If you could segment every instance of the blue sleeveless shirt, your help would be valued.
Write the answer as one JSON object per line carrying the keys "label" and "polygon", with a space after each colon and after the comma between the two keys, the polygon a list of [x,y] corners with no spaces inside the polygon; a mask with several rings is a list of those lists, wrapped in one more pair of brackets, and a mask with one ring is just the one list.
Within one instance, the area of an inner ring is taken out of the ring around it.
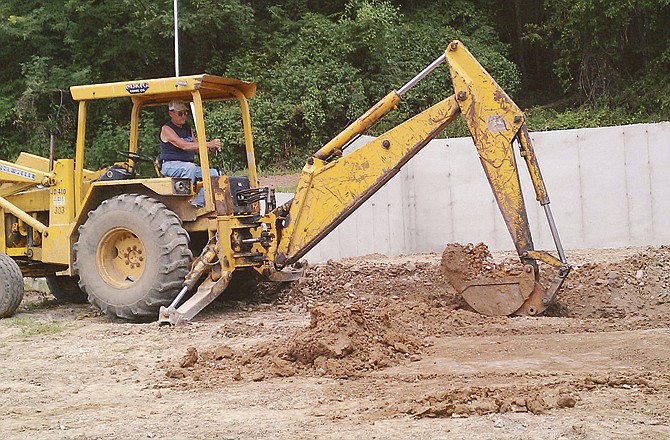
{"label": "blue sleeveless shirt", "polygon": [[[181,149],[169,142],[165,142],[161,140],[160,147],[160,154],[159,161],[173,161],[194,162],[195,158],[195,151],[186,151]],[[178,136],[183,139],[190,142],[194,140],[191,128],[187,123],[182,127],[177,127],[170,119],[165,125],[173,129]]]}

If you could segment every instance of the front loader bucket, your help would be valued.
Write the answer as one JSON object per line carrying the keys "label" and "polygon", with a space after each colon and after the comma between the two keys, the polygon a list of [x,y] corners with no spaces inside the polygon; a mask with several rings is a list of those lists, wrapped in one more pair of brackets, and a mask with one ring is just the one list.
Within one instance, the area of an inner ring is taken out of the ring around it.
{"label": "front loader bucket", "polygon": [[469,245],[465,247],[457,244],[449,244],[443,254],[440,268],[442,273],[453,287],[461,294],[463,298],[475,311],[488,316],[533,315],[543,312],[549,306],[542,301],[546,294],[546,290],[536,281],[536,270],[532,265],[526,264],[521,269],[517,267],[506,269],[497,267],[493,262],[486,246],[480,243],[476,246]]}

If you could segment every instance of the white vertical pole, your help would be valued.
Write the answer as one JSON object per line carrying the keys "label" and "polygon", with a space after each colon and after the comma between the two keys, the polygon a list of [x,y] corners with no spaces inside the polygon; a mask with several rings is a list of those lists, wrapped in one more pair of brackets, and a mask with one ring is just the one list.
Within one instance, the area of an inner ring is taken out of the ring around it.
{"label": "white vertical pole", "polygon": [[174,31],[175,37],[174,35],[174,40],[175,48],[174,46],[175,56],[175,76],[180,76],[179,67],[179,43],[178,20],[178,0],[174,0]]}

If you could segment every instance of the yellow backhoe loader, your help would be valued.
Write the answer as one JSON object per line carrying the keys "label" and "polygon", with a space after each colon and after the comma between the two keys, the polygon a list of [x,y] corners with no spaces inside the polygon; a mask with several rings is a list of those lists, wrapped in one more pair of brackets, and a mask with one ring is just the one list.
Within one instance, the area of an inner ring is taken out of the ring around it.
{"label": "yellow backhoe loader", "polygon": [[[458,40],[450,43],[444,53],[400,89],[392,91],[306,161],[293,200],[277,207],[273,188],[259,188],[247,98],[254,96],[256,84],[207,74],[71,87],[71,93],[79,108],[75,158],[52,160],[24,153],[14,162],[0,161],[0,316],[10,316],[19,305],[23,292],[22,276],[45,277],[55,297],[75,301],[89,301],[111,316],[132,320],[158,319],[165,324],[189,320],[226,289],[233,275],[244,277],[259,276],[272,281],[290,281],[302,276],[301,258],[399,171],[401,167],[460,114],[465,118],[483,167],[524,268],[520,275],[467,281],[454,272],[447,278],[475,310],[488,315],[536,315],[551,305],[569,270],[549,205],[549,199],[525,123],[524,114]],[[239,101],[249,176],[204,176],[201,182],[169,177],[140,178],[135,169],[138,161],[154,159],[138,152],[138,124],[143,107],[162,105],[176,99],[192,103],[201,166],[210,167],[203,102],[225,100]],[[99,99],[123,98],[132,101],[129,142],[124,161],[94,172],[84,168],[87,108]],[[342,154],[351,141],[396,107],[404,94],[446,60],[453,80],[454,94],[397,126],[348,155]],[[533,248],[513,147],[515,140],[528,169],[538,202],[544,207],[559,258]],[[547,289],[539,284],[538,260],[550,265],[555,273]],[[189,202],[202,187],[205,193],[205,208],[194,208]]]}

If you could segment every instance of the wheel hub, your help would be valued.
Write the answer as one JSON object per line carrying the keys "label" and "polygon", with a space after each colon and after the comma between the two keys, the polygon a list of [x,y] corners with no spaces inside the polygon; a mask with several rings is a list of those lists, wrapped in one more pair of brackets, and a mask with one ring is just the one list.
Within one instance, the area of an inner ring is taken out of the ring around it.
{"label": "wheel hub", "polygon": [[106,233],[98,246],[96,256],[101,275],[105,282],[111,286],[119,288],[129,287],[139,280],[144,272],[146,255],[145,247],[141,240],[131,230],[124,228],[115,228]]}
{"label": "wheel hub", "polygon": [[122,256],[124,260],[125,265],[129,266],[132,269],[140,267],[144,259],[142,256],[143,250],[137,248],[137,245],[133,245],[132,247],[127,247],[125,251],[122,251]]}

